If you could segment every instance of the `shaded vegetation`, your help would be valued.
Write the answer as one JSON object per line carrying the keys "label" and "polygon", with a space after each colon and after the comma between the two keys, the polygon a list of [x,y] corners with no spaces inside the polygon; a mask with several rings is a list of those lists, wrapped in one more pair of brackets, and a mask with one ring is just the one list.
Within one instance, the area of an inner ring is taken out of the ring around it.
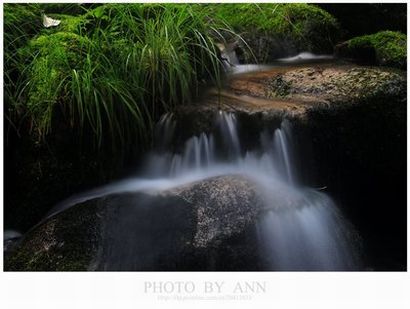
{"label": "shaded vegetation", "polygon": [[[124,164],[134,161],[150,145],[152,124],[161,113],[172,110],[175,105],[184,104],[194,98],[202,86],[208,83],[220,84],[221,70],[219,55],[215,43],[232,34],[224,23],[211,20],[196,6],[183,5],[139,4],[126,5],[114,4],[101,5],[25,4],[4,4],[5,82],[5,161],[5,176],[7,180],[5,186],[5,214],[6,228],[15,228],[25,230],[40,219],[58,201],[74,193],[106,182],[119,175]],[[43,28],[41,13],[62,21],[57,27]]]}
{"label": "shaded vegetation", "polygon": [[[258,61],[263,62],[270,61],[276,58],[288,56],[303,51],[309,51],[319,53],[331,53],[333,49],[333,45],[338,37],[339,31],[339,26],[335,18],[325,11],[314,5],[306,4],[249,4],[223,4],[216,6],[209,5],[210,16],[224,20],[247,41],[252,48]],[[251,55],[245,55],[244,61],[254,61]]]}
{"label": "shaded vegetation", "polygon": [[385,30],[398,31],[406,34],[407,28],[407,3],[321,3],[317,5],[331,14],[338,20],[342,28],[342,35],[344,40],[359,36],[370,34]]}
{"label": "shaded vegetation", "polygon": [[402,69],[406,69],[407,61],[407,36],[399,32],[387,31],[383,31],[374,34],[356,37],[339,46],[338,49],[338,53],[342,56],[354,58],[372,64],[376,64],[395,67]]}
{"label": "shaded vegetation", "polygon": [[[219,4],[215,5],[155,4],[4,4],[4,92],[5,130],[5,226],[25,230],[37,222],[52,205],[71,194],[104,183],[118,176],[125,163],[135,162],[143,151],[150,147],[153,124],[163,112],[172,111],[178,106],[189,103],[200,93],[202,87],[211,84],[220,85],[223,75],[217,43],[239,41],[242,60],[266,61],[304,51],[330,53],[339,33],[339,26],[335,18],[315,5],[305,4]],[[45,28],[42,24],[42,13],[61,22],[57,27]],[[394,51],[393,64],[401,59],[401,50],[391,46],[387,53]],[[281,94],[286,95],[289,87],[280,79],[277,86],[282,86]],[[388,45],[381,38],[378,50],[385,51]],[[200,131],[200,126],[191,118],[192,127]],[[247,43],[254,50],[254,56],[247,48]]]}
{"label": "shaded vegetation", "polygon": [[[64,122],[69,129],[86,137],[88,144],[91,136],[95,147],[108,146],[126,152],[128,147],[148,145],[151,137],[153,123],[161,113],[173,110],[175,106],[187,103],[197,96],[201,87],[207,83],[220,84],[222,77],[221,63],[216,43],[236,40],[242,44],[241,50],[248,60],[253,57],[240,37],[234,34],[233,30],[244,35],[254,48],[254,39],[260,36],[270,37],[256,54],[258,60],[271,59],[277,48],[299,51],[330,51],[338,26],[335,19],[317,6],[304,4],[229,4],[207,5],[163,4],[32,4],[27,5],[7,4],[5,8],[5,28],[8,34],[5,40],[7,46],[5,66],[8,115],[18,130],[22,122],[38,142],[42,142],[55,127],[55,123]],[[62,21],[59,26],[45,29],[41,25],[41,13]],[[9,44],[20,36],[24,37],[15,44]]]}
{"label": "shaded vegetation", "polygon": [[117,149],[149,139],[153,119],[165,111],[172,110],[173,106],[189,102],[197,93],[200,85],[208,81],[218,84],[221,78],[221,68],[214,37],[223,38],[219,32],[222,25],[208,20],[201,10],[194,10],[190,5],[111,5],[107,4],[96,8],[81,16],[72,17],[60,15],[50,15],[56,18],[62,18],[61,26],[48,30],[43,30],[41,35],[32,39],[27,46],[19,49],[16,58],[19,69],[19,76],[14,96],[9,99],[19,117],[24,113],[27,117],[31,127],[40,140],[50,132],[56,109],[60,109],[61,121],[68,123],[73,127],[91,131],[96,137],[97,146],[102,146],[103,138],[109,140]]}
{"label": "shaded vegetation", "polygon": [[28,40],[41,30],[41,25],[38,21],[41,12],[39,6],[35,4],[26,4],[22,5],[4,5],[4,101],[6,105],[6,111],[10,108],[9,104],[11,97],[15,96],[16,88],[15,82],[20,72],[16,69],[19,67],[19,59],[16,54],[18,49],[26,44]]}
{"label": "shaded vegetation", "polygon": [[332,28],[337,27],[337,23],[333,16],[314,5],[302,4],[255,4],[249,3],[247,4],[226,4],[215,6],[209,6],[209,10],[215,14],[215,17],[226,20],[235,30],[249,32],[254,30],[271,32],[271,34],[291,34],[301,38],[306,38],[306,35],[312,35],[313,30],[319,30],[315,34],[320,35],[322,25],[329,28],[326,30],[332,30]]}

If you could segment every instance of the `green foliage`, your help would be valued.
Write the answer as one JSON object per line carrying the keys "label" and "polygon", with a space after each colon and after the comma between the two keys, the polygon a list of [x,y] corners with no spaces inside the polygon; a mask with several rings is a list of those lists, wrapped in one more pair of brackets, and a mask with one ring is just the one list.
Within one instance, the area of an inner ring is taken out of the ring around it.
{"label": "green foliage", "polygon": [[50,128],[55,104],[59,102],[65,102],[69,101],[69,95],[67,89],[71,80],[70,78],[73,70],[77,70],[83,66],[83,60],[87,58],[87,53],[90,49],[91,44],[87,38],[68,32],[58,32],[50,35],[42,35],[30,41],[28,46],[19,50],[21,59],[29,59],[24,64],[22,62],[20,71],[24,73],[18,84],[22,87],[19,91],[19,97],[16,103],[21,104],[20,109],[25,109],[30,116],[32,123],[32,127],[37,130],[38,136],[42,137],[49,132]]}
{"label": "green foliage", "polygon": [[38,32],[41,27],[41,11],[39,5],[35,4],[22,4],[18,5],[12,4],[4,4],[4,38],[6,51],[16,50],[17,48],[22,46],[29,38]]}
{"label": "green foliage", "polygon": [[348,47],[351,52],[358,52],[365,49],[371,49],[375,52],[377,61],[381,64],[405,69],[407,61],[407,36],[403,33],[391,31],[384,31],[373,34],[357,37],[348,41]]}
{"label": "green foliage", "polygon": [[48,14],[46,15],[50,17],[61,21],[60,25],[58,27],[47,29],[46,33],[48,34],[58,32],[73,32],[78,34],[82,32],[81,28],[83,24],[85,18],[81,15],[79,16],[75,16],[63,14],[59,14],[51,13],[53,14]]}
{"label": "green foliage", "polygon": [[[138,141],[146,141],[150,137],[153,120],[161,113],[172,110],[175,106],[187,103],[196,95],[201,84],[209,80],[216,84],[221,82],[221,65],[215,39],[223,39],[219,29],[225,25],[209,20],[203,11],[189,5],[159,4],[107,4],[88,11],[83,15],[75,16],[50,14],[49,16],[63,20],[60,25],[54,28],[41,30],[41,34],[34,38],[25,46],[18,49],[18,53],[12,56],[19,73],[17,87],[13,94],[13,109],[22,115],[26,115],[33,130],[40,140],[50,133],[56,122],[68,123],[71,128],[78,129],[82,132],[92,132],[98,147],[110,140],[117,149],[127,146],[136,146]],[[37,6],[32,16],[38,18],[41,11]],[[5,20],[10,23],[10,13],[5,11]]]}
{"label": "green foliage", "polygon": [[257,32],[282,38],[290,38],[304,45],[305,48],[313,50],[322,46],[322,45],[332,43],[339,31],[339,27],[335,18],[325,11],[314,5],[300,3],[298,4],[285,4],[281,3],[263,4],[249,4],[221,4],[216,6],[212,5],[207,6],[209,10],[215,18],[223,19],[237,31],[244,33],[252,33]]}
{"label": "green foliage", "polygon": [[127,60],[117,64],[122,73],[148,93],[152,104],[157,101],[166,109],[189,101],[195,93],[202,78],[213,78],[216,84],[220,78],[220,66],[217,49],[211,36],[212,26],[215,30],[212,35],[217,36],[216,24],[207,22],[204,14],[188,5],[105,5],[90,12],[87,22],[89,28],[89,34],[96,42],[107,47],[113,59],[118,58]]}
{"label": "green foliage", "polygon": [[59,14],[65,14],[75,16],[84,14],[87,10],[86,5],[81,4],[77,3],[41,3],[40,2],[39,7],[45,14],[50,15],[54,13]]}
{"label": "green foliage", "polygon": [[23,4],[19,5],[9,4],[4,4],[4,81],[4,100],[7,107],[9,109],[9,104],[16,91],[16,86],[15,81],[18,75],[17,67],[19,66],[19,59],[16,54],[18,49],[26,44],[28,40],[41,30],[41,12],[40,7],[36,4]]}
{"label": "green foliage", "polygon": [[[274,36],[290,37],[312,51],[315,45],[322,43],[337,26],[333,17],[315,6],[304,4],[228,4],[206,5],[168,4],[115,4],[93,5],[63,4],[6,4],[4,13],[6,35],[5,68],[5,84],[8,106],[15,119],[24,119],[40,141],[62,124],[87,136],[92,135],[97,146],[113,143],[114,148],[138,145],[137,141],[149,141],[154,120],[162,113],[173,110],[176,106],[190,102],[197,94],[203,84],[209,82],[220,86],[222,72],[218,49],[215,43],[238,38],[227,24],[232,25],[235,30],[245,32],[262,31]],[[59,26],[45,29],[41,24],[41,13],[62,21]]]}

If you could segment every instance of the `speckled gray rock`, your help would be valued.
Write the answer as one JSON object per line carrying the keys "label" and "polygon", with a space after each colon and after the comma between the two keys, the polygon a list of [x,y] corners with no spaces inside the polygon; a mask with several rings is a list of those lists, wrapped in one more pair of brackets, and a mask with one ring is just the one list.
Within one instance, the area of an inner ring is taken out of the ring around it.
{"label": "speckled gray rock", "polygon": [[246,119],[247,130],[252,126],[256,127],[267,126],[275,127],[284,117],[298,121],[304,121],[309,113],[317,111],[321,112],[325,109],[332,112],[336,112],[341,108],[358,106],[369,101],[388,99],[398,101],[404,101],[406,97],[407,82],[405,72],[386,68],[374,67],[363,67],[346,63],[318,63],[293,66],[277,67],[264,71],[234,75],[228,79],[222,91],[213,91],[197,104],[182,106],[177,110],[176,115],[178,126],[176,133],[183,136],[182,141],[193,134],[197,134],[203,131],[211,131],[213,115],[220,110],[235,112],[238,118]]}
{"label": "speckled gray rock", "polygon": [[138,193],[115,194],[92,200],[74,206],[48,219],[25,235],[6,259],[5,270],[126,270],[180,270],[253,269],[257,267],[254,230],[262,207],[256,187],[251,180],[239,175],[229,175],[211,178],[154,194]]}
{"label": "speckled gray rock", "polygon": [[197,217],[197,229],[194,238],[194,246],[199,247],[206,247],[213,244],[218,244],[223,240],[240,233],[247,227],[255,222],[262,207],[257,188],[252,181],[242,176],[236,175],[234,176],[222,176],[195,183],[165,192],[166,195],[170,194],[181,197],[188,202],[195,208]]}
{"label": "speckled gray rock", "polygon": [[5,256],[4,270],[9,271],[82,271],[90,269],[97,254],[100,241],[101,217],[103,213],[96,201],[90,201],[90,202],[78,205],[67,210],[37,226],[26,234],[13,245],[13,250]]}

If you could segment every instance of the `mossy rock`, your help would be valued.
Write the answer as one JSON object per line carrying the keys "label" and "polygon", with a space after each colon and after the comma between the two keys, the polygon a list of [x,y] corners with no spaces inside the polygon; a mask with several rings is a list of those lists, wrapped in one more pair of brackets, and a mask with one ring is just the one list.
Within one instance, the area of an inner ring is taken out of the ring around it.
{"label": "mossy rock", "polygon": [[251,61],[268,62],[277,58],[289,56],[305,51],[316,53],[331,53],[333,50],[333,45],[339,36],[340,30],[336,19],[330,14],[314,5],[308,4],[223,4],[216,6],[210,6],[211,16],[225,20],[236,31],[240,34],[249,45],[254,54],[253,56],[243,43],[239,52],[242,61]]}
{"label": "mossy rock", "polygon": [[86,38],[71,32],[58,32],[51,34],[47,34],[41,35],[30,41],[28,46],[19,50],[21,62],[21,66],[25,67],[27,78],[30,82],[27,89],[25,106],[36,122],[36,126],[39,134],[48,133],[51,125],[51,121],[56,103],[62,101],[69,102],[70,97],[66,98],[64,93],[57,91],[61,84],[70,80],[72,72],[81,68],[86,58],[86,54],[90,50],[91,42]]}
{"label": "mossy rock", "polygon": [[270,98],[284,97],[288,99],[299,100],[307,100],[309,98],[318,102],[322,101],[333,106],[341,105],[343,106],[355,104],[359,102],[375,99],[388,98],[401,100],[406,97],[406,79],[404,75],[401,71],[397,70],[363,67],[354,67],[345,65],[345,66],[324,67],[316,66],[292,69],[286,72],[274,76],[266,82],[267,88],[266,95]]}
{"label": "mossy rock", "polygon": [[402,69],[406,69],[407,63],[407,35],[402,33],[391,31],[384,31],[373,34],[357,37],[338,45],[336,48],[336,55],[341,57],[352,58],[362,63],[369,64],[377,64],[377,65],[394,67]]}

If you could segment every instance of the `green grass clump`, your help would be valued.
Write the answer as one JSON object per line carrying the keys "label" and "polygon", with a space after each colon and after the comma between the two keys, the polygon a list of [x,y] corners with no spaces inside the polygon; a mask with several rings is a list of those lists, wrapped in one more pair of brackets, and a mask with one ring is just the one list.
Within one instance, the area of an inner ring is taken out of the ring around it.
{"label": "green grass clump", "polygon": [[358,53],[362,50],[368,49],[372,50],[375,54],[377,62],[382,65],[391,66],[403,69],[406,69],[407,59],[407,36],[403,33],[391,31],[383,31],[374,34],[357,37],[348,41],[348,48],[351,53]]}
{"label": "green grass clump", "polygon": [[[112,59],[125,59],[117,64],[123,75],[142,88],[147,93],[152,105],[159,104],[167,111],[174,106],[188,102],[195,94],[202,78],[211,78],[216,84],[220,78],[220,62],[218,58],[218,51],[215,45],[215,37],[219,35],[219,24],[209,22],[203,13],[189,5],[105,5],[90,12],[91,20],[87,22],[89,34],[99,44],[107,48]],[[156,110],[159,106],[151,106]]]}
{"label": "green grass clump", "polygon": [[50,131],[55,104],[60,103],[70,102],[69,91],[69,86],[72,81],[71,76],[73,71],[81,69],[84,65],[84,60],[87,59],[87,53],[90,51],[91,43],[86,37],[82,37],[74,33],[66,32],[58,32],[50,35],[41,35],[31,41],[27,47],[19,50],[21,58],[29,61],[20,63],[21,69],[24,74],[20,84],[22,87],[19,91],[19,98],[15,101],[21,105],[18,109],[25,110],[30,115],[31,127],[37,131],[39,137],[43,137]]}
{"label": "green grass clump", "polygon": [[263,4],[249,4],[222,4],[215,6],[210,5],[209,9],[215,17],[223,19],[237,31],[244,35],[255,32],[259,35],[264,34],[272,37],[285,38],[293,41],[302,48],[315,52],[331,49],[333,43],[339,32],[339,26],[335,18],[330,14],[315,5],[305,4],[285,4],[281,3]]}
{"label": "green grass clump", "polygon": [[[19,72],[17,89],[13,94],[13,102],[14,110],[25,116],[37,138],[42,139],[50,133],[59,121],[83,132],[91,132],[97,145],[100,146],[109,141],[117,148],[137,145],[137,141],[149,140],[153,122],[163,112],[173,110],[176,106],[190,102],[197,94],[201,85],[210,81],[219,85],[221,78],[221,63],[215,41],[225,39],[220,32],[229,33],[229,29],[223,29],[225,25],[209,19],[205,13],[196,6],[168,4],[106,4],[87,11],[86,14],[74,16],[50,14],[49,16],[63,20],[59,26],[49,29],[44,29],[25,46],[21,47],[13,58],[16,62]],[[6,22],[9,17],[8,12],[5,16]]]}
{"label": "green grass clump", "polygon": [[4,18],[4,100],[7,108],[9,108],[9,104],[16,91],[16,86],[15,82],[19,73],[17,69],[19,65],[19,57],[17,57],[17,50],[23,46],[41,30],[41,11],[39,5],[35,4],[21,4],[17,5],[9,4],[4,4],[3,8]]}
{"label": "green grass clump", "polygon": [[[40,3],[39,6],[42,11],[43,12],[48,15],[55,14],[61,14],[65,15],[78,16],[86,13],[87,11],[87,7],[91,5],[90,4],[68,3]],[[99,4],[95,4],[93,5],[97,5]]]}
{"label": "green grass clump", "polygon": [[6,53],[8,51],[15,50],[23,45],[27,40],[41,29],[41,10],[38,4],[21,4],[17,5],[9,4],[4,4],[3,12],[4,14],[4,36]]}

